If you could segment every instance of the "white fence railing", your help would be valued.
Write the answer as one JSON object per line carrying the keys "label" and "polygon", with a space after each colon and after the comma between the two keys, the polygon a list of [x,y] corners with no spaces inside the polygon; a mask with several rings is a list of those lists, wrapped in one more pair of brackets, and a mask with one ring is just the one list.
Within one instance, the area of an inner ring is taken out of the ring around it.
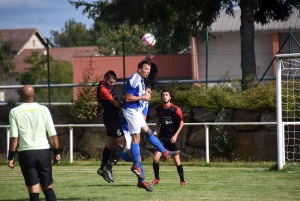
{"label": "white fence railing", "polygon": [[[209,163],[209,126],[224,125],[229,125],[233,126],[238,125],[277,125],[277,122],[212,122],[214,123],[209,122],[206,122],[202,123],[184,123],[184,126],[205,126],[205,147],[206,159],[206,163]],[[76,127],[104,127],[104,124],[58,124],[60,125],[55,125],[55,127],[69,127],[69,131],[70,151],[70,163],[73,163],[73,128]],[[8,155],[9,145],[9,140],[10,136],[9,129],[9,125],[0,125],[0,128],[6,128],[7,130],[7,153]],[[148,123],[149,126],[153,126],[156,124],[154,123]]]}

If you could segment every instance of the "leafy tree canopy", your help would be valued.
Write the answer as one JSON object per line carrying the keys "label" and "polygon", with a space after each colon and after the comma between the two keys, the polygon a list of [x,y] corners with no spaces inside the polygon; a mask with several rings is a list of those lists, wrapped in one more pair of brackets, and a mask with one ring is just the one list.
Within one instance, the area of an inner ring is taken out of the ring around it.
{"label": "leafy tree canopy", "polygon": [[94,29],[95,30],[91,31],[96,45],[99,46],[99,53],[106,55],[123,55],[123,39],[124,41],[124,46],[126,54],[131,54],[152,53],[156,53],[160,51],[156,47],[152,48],[148,48],[143,46],[141,42],[141,37],[145,32],[145,30],[140,28],[136,25],[130,26],[127,24],[123,24],[111,26],[109,24],[98,21],[94,25]]}
{"label": "leafy tree canopy", "polygon": [[255,18],[255,21],[264,24],[268,23],[271,20],[287,20],[293,12],[293,8],[300,8],[300,0],[259,0],[255,1],[243,0],[188,0],[184,1],[180,0],[145,0],[141,1],[121,0],[114,0],[110,1],[106,0],[94,1],[94,3],[89,3],[83,0],[69,0],[69,2],[77,8],[83,7],[83,13],[87,13],[89,18],[97,19],[104,22],[116,23],[127,22],[131,25],[139,25],[145,27],[153,25],[172,34],[179,32],[187,32],[191,35],[198,35],[200,30],[204,30],[212,24],[216,20],[219,15],[221,10],[225,10],[227,14],[234,15],[234,10],[243,3],[253,3],[253,14]]}
{"label": "leafy tree canopy", "polygon": [[242,78],[241,83],[243,91],[254,86],[256,79],[256,66],[255,57],[254,38],[255,34],[254,25],[254,21],[265,24],[272,20],[287,20],[293,12],[294,8],[300,9],[300,0],[207,0],[163,0],[145,0],[141,1],[121,0],[110,0],[95,1],[92,3],[85,2],[84,0],[69,0],[69,2],[77,8],[83,7],[83,13],[87,13],[89,17],[105,22],[109,22],[110,24],[127,22],[130,25],[138,25],[142,27],[154,27],[167,33],[174,38],[183,38],[187,35],[201,37],[204,30],[210,27],[213,22],[215,22],[221,10],[225,10],[227,14],[234,16],[234,9],[238,6],[241,10],[241,58]]}
{"label": "leafy tree canopy", "polygon": [[7,78],[7,74],[10,70],[14,70],[15,69],[15,65],[13,62],[13,57],[14,59],[13,52],[13,48],[14,44],[13,40],[10,39],[6,40],[2,39],[1,34],[0,37],[0,84],[1,82],[3,83]]}
{"label": "leafy tree canopy", "polygon": [[[16,77],[16,81],[19,81],[23,85],[28,84],[32,85],[39,84],[47,84],[48,82],[47,57],[47,55],[43,55],[36,51],[33,51],[30,56],[26,57],[24,60],[25,63],[30,64],[31,67],[25,72],[21,73]],[[50,57],[50,74],[51,84],[73,83],[73,71],[72,66],[70,62],[62,61],[57,61]],[[50,93],[52,101],[65,101],[67,102],[72,100],[73,96],[73,88],[51,88]],[[36,101],[43,102],[48,100],[48,89],[42,88],[36,88],[35,91],[37,95]]]}
{"label": "leafy tree canopy", "polygon": [[84,24],[76,22],[74,19],[70,19],[65,23],[65,27],[61,30],[61,34],[60,32],[51,30],[50,33],[51,37],[50,38],[53,44],[53,46],[58,47],[66,47],[83,46],[87,46],[94,45],[93,42],[90,31],[86,29],[86,27]]}

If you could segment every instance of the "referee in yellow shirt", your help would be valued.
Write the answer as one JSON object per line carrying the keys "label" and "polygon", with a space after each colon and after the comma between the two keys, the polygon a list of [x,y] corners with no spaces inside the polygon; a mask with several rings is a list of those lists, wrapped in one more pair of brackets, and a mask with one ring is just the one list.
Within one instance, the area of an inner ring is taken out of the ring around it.
{"label": "referee in yellow shirt", "polygon": [[10,168],[14,168],[14,155],[17,149],[20,167],[29,193],[30,201],[39,201],[40,185],[47,201],[56,201],[56,196],[52,186],[53,181],[52,172],[52,163],[49,143],[47,139],[47,131],[53,150],[53,160],[56,164],[60,159],[60,153],[58,140],[52,118],[50,112],[47,107],[46,107],[34,102],[35,96],[35,92],[33,87],[29,85],[24,85],[21,90],[21,97],[24,103],[12,109],[9,114],[10,132],[10,142],[8,158],[8,165]]}

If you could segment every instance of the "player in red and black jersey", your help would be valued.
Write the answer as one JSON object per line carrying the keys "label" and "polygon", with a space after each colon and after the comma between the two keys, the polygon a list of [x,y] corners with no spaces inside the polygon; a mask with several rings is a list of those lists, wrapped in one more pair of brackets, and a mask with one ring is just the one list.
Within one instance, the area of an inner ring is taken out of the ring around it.
{"label": "player in red and black jersey", "polygon": [[[178,136],[184,125],[182,114],[182,110],[177,106],[171,103],[172,96],[170,90],[163,90],[161,93],[162,104],[156,107],[156,112],[157,118],[156,127],[154,132],[156,135],[158,130],[160,126],[160,131],[158,137],[161,142],[165,148],[171,151],[179,150],[178,140]],[[152,185],[156,185],[160,182],[159,171],[159,161],[162,153],[156,150],[153,157],[153,167],[155,178],[152,182]],[[174,155],[174,162],[177,168],[178,173],[180,178],[180,185],[183,186],[185,185],[184,175],[183,172],[183,168],[181,164],[179,155]]]}
{"label": "player in red and black jersey", "polygon": [[107,182],[114,181],[112,175],[112,168],[117,162],[119,158],[122,151],[126,144],[126,140],[124,136],[123,130],[121,128],[121,120],[119,114],[122,109],[122,103],[118,101],[117,97],[114,92],[113,87],[116,80],[116,75],[114,71],[110,70],[111,71],[106,72],[102,81],[99,82],[97,89],[97,98],[99,102],[104,110],[103,115],[103,122],[107,130],[107,134],[108,138],[107,142],[102,154],[102,159],[100,168],[96,172],[103,177]]}

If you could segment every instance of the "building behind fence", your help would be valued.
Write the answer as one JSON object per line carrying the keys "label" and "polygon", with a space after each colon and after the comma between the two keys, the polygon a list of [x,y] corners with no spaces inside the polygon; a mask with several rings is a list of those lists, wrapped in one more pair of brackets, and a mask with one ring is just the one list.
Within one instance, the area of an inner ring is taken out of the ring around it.
{"label": "building behind fence", "polygon": [[[80,84],[83,80],[83,74],[89,67],[93,67],[93,79],[102,75],[108,70],[114,70],[117,74],[118,80],[122,82],[136,71],[138,62],[145,58],[145,54],[133,55],[129,55],[125,52],[124,56],[117,55],[109,56],[103,56],[99,51],[97,46],[83,47],[57,48],[49,48],[47,41],[37,29],[21,29],[17,30],[0,30],[0,33],[4,39],[11,37],[15,42],[14,52],[15,56],[14,61],[16,69],[10,72],[7,81],[2,83],[0,87],[0,102],[18,101],[19,96],[17,92],[17,87],[11,87],[21,83],[15,80],[22,73],[27,72],[33,65],[24,62],[25,58],[31,55],[33,51],[37,51],[39,55],[48,58],[44,64],[44,69],[50,76],[42,77],[36,84],[70,84]],[[163,81],[184,81],[208,83],[225,82],[239,82],[242,76],[241,61],[240,14],[237,10],[235,18],[230,17],[222,13],[215,23],[211,26],[207,34],[210,37],[203,41],[197,38],[191,38],[190,48],[182,53],[162,55],[151,55],[153,62],[157,64],[158,68],[158,82]],[[274,59],[276,54],[281,53],[300,53],[300,48],[299,44],[300,38],[300,23],[299,12],[297,9],[287,22],[271,22],[263,26],[258,24],[255,25],[255,50],[257,74],[257,80],[275,80],[275,66]],[[69,87],[45,88],[38,90],[38,102],[44,102],[49,99],[48,93],[50,89],[51,102],[72,102],[75,98],[78,91],[78,87],[68,86]],[[72,69],[69,71],[65,70],[68,68]],[[119,93],[123,93],[120,88]],[[126,39],[124,44],[126,47]]]}

